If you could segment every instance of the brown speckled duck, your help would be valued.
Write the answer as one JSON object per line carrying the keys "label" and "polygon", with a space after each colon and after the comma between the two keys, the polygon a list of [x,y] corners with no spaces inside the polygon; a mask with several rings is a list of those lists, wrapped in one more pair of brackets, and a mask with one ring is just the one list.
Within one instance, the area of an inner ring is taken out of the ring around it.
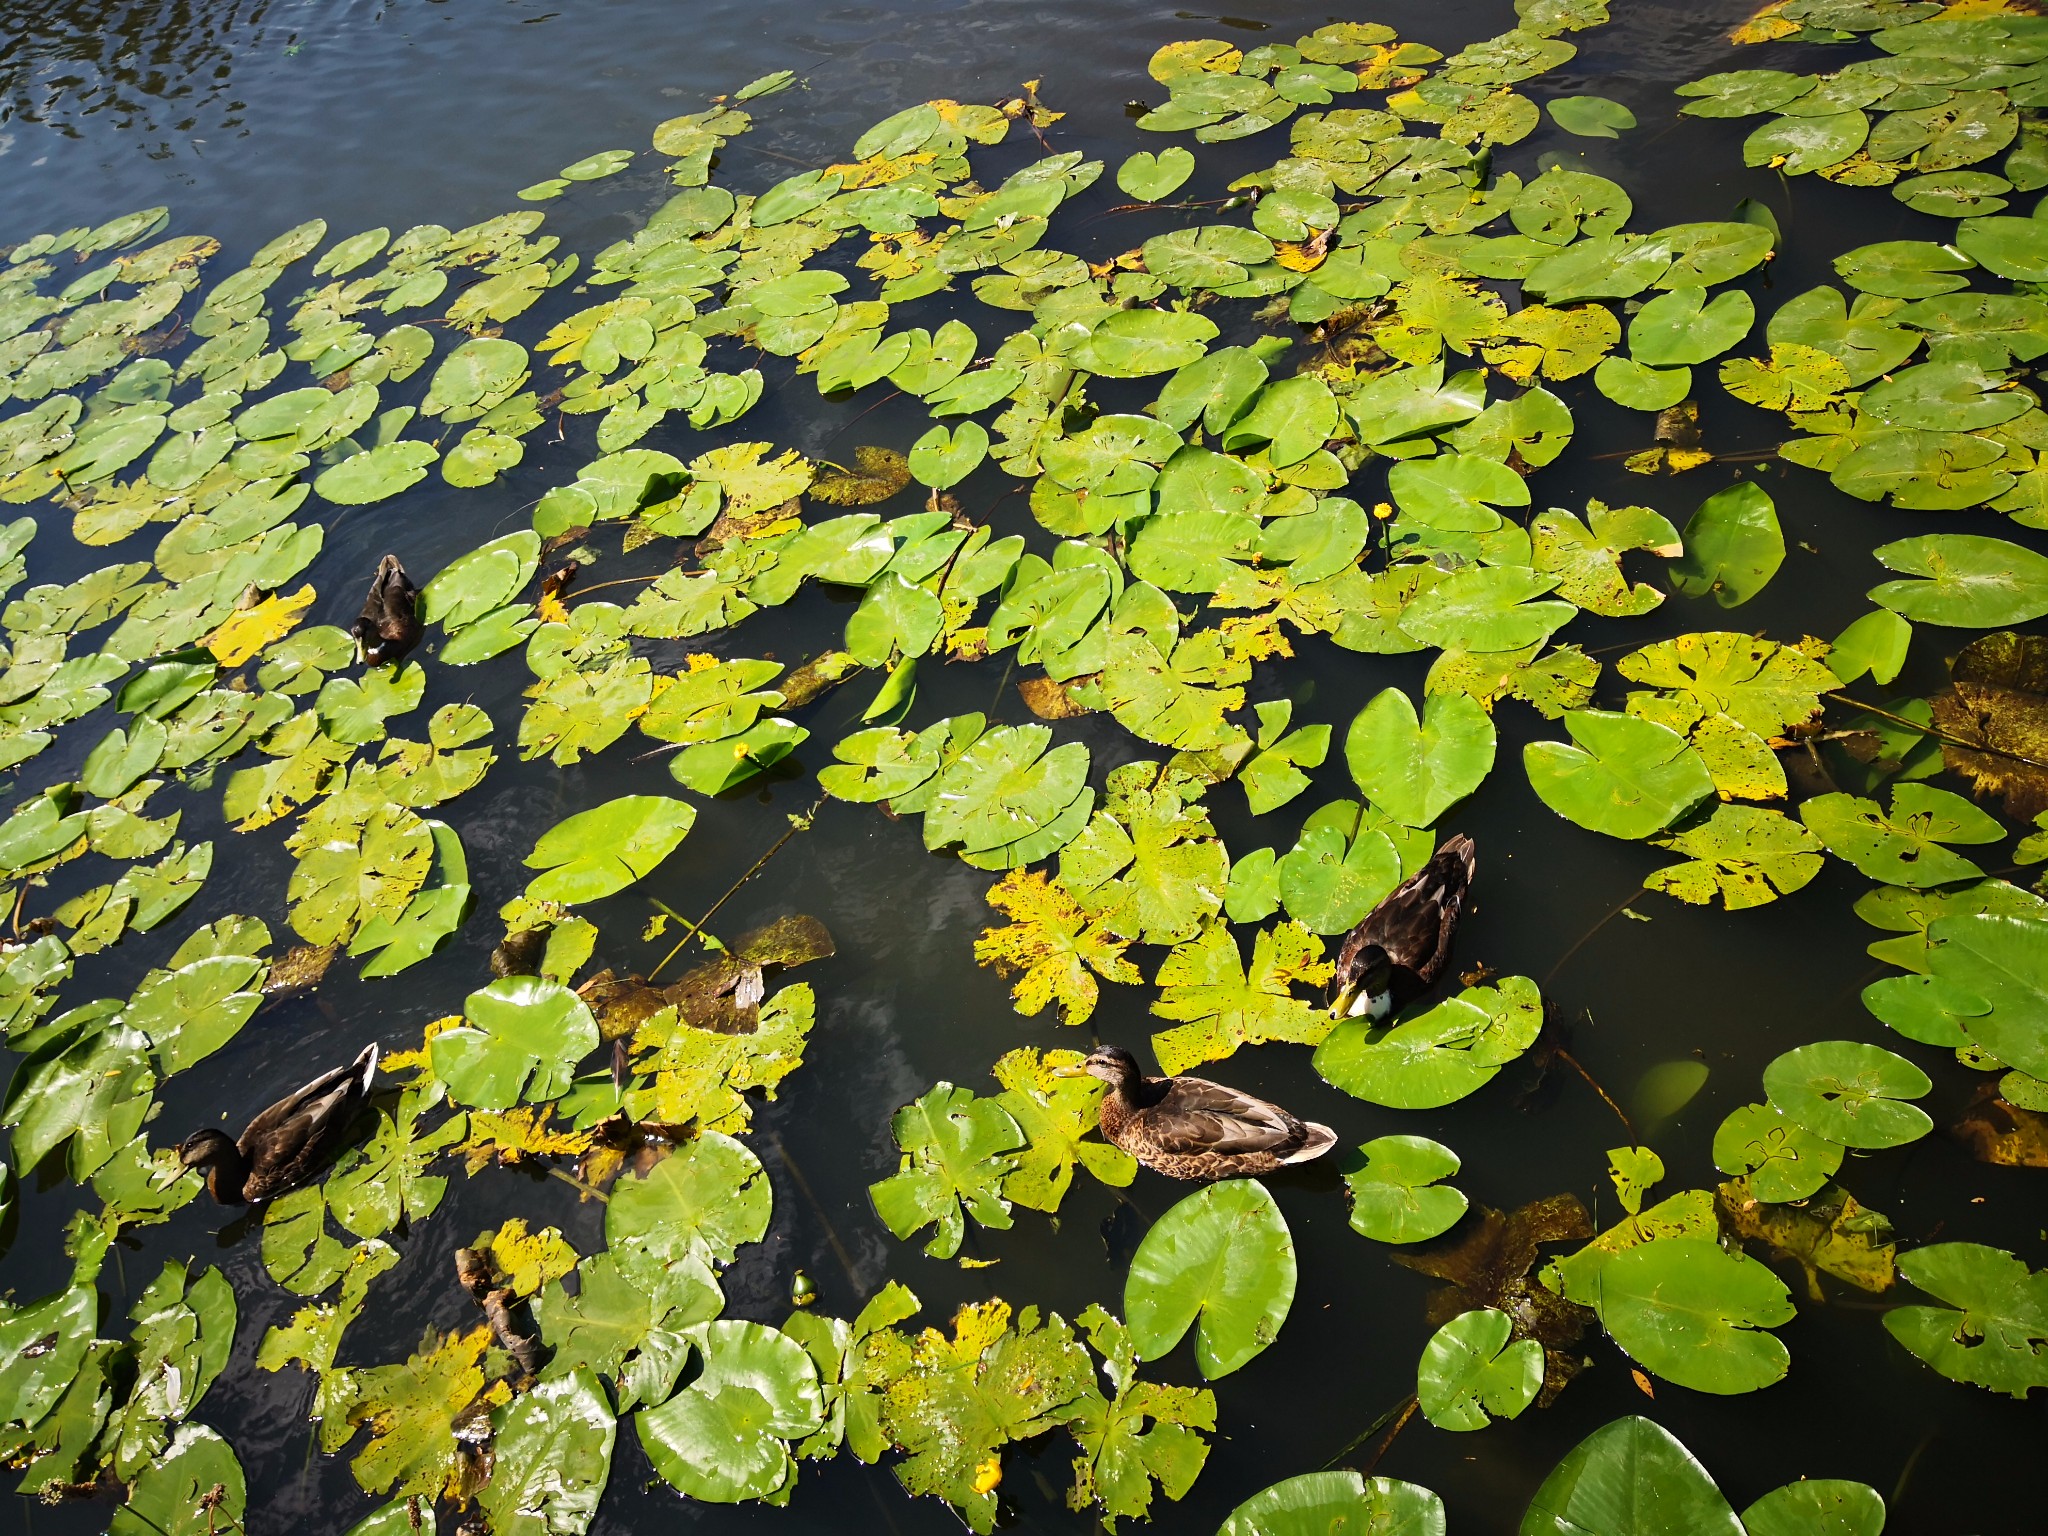
{"label": "brown speckled duck", "polygon": [[1428,991],[1448,963],[1454,937],[1475,872],[1476,854],[1472,838],[1459,834],[1442,845],[1419,872],[1392,891],[1345,937],[1335,964],[1333,1012],[1340,1017],[1366,1016],[1377,1021]]}
{"label": "brown speckled duck", "polygon": [[1080,1069],[1111,1084],[1100,1105],[1099,1123],[1102,1136],[1156,1172],[1184,1180],[1209,1180],[1260,1175],[1319,1157],[1337,1142],[1329,1127],[1300,1120],[1280,1107],[1226,1086],[1196,1077],[1148,1078],[1130,1052],[1115,1046],[1095,1048]]}
{"label": "brown speckled duck", "polygon": [[194,1132],[179,1146],[180,1158],[186,1168],[203,1168],[209,1192],[219,1204],[259,1204],[307,1183],[344,1144],[357,1113],[367,1101],[378,1058],[378,1048],[371,1044],[348,1066],[332,1069],[257,1115],[237,1140],[230,1140],[224,1132],[210,1128]]}
{"label": "brown speckled duck", "polygon": [[356,642],[358,658],[364,665],[373,666],[400,660],[421,639],[422,625],[417,614],[418,592],[395,554],[382,557],[362,610],[351,631]]}

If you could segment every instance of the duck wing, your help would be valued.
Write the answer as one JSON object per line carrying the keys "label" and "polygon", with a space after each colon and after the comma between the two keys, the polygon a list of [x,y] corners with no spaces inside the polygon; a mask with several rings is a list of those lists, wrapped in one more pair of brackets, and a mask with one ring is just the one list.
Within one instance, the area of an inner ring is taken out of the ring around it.
{"label": "duck wing", "polygon": [[254,1117],[237,1142],[251,1169],[244,1188],[252,1203],[289,1189],[321,1163],[367,1099],[379,1052],[372,1044],[350,1064],[325,1073]]}
{"label": "duck wing", "polygon": [[1424,986],[1434,981],[1448,959],[1451,944],[1476,868],[1476,854],[1472,839],[1462,834],[1444,843],[1419,872],[1392,891],[1345,939],[1336,962],[1335,984],[1341,988],[1357,982],[1371,950],[1380,949],[1394,966],[1411,972]]}
{"label": "duck wing", "polygon": [[1226,1086],[1196,1077],[1172,1078],[1166,1096],[1142,1112],[1147,1136],[1161,1151],[1169,1154],[1211,1152],[1242,1154],[1268,1152],[1282,1156],[1300,1146],[1308,1133],[1304,1124],[1279,1106]]}

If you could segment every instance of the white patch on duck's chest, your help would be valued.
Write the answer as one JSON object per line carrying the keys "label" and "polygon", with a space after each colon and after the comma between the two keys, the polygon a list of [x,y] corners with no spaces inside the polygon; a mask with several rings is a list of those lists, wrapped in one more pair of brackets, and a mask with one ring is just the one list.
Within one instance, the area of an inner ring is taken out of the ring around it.
{"label": "white patch on duck's chest", "polygon": [[1368,995],[1362,994],[1353,1000],[1347,1012],[1347,1017],[1366,1017],[1375,1022],[1383,1022],[1391,1015],[1393,1000],[1391,989]]}

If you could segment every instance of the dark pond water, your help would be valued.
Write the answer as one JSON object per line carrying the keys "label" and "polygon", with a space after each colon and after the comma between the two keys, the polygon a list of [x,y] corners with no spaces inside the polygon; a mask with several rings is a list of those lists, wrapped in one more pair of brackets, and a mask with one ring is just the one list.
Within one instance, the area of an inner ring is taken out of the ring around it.
{"label": "dark pond water", "polygon": [[[466,223],[515,206],[510,194],[591,151],[644,145],[651,124],[776,67],[796,68],[808,84],[759,104],[759,126],[724,151],[719,180],[746,191],[831,160],[871,121],[928,96],[990,101],[1031,77],[1066,115],[1048,138],[1115,163],[1141,143],[1124,103],[1157,91],[1143,65],[1159,44],[1190,36],[1286,40],[1336,17],[1316,7],[1242,0],[1228,19],[1120,0],[839,5],[770,0],[354,0],[61,4],[0,5],[0,240],[167,202],[173,232],[218,235],[224,274],[278,230],[319,215],[335,230]],[[892,1275],[916,1289],[931,1321],[990,1294],[1074,1313],[1095,1299],[1116,1305],[1135,1237],[1180,1191],[1146,1174],[1120,1202],[1084,1180],[1054,1226],[1033,1214],[970,1241],[995,1267],[965,1271],[888,1238],[864,1187],[895,1168],[889,1114],[939,1078],[985,1087],[988,1063],[1013,1044],[1072,1045],[1075,1032],[1015,1015],[1000,980],[971,961],[988,877],[922,852],[914,825],[833,803],[721,915],[728,932],[791,910],[815,913],[838,937],[840,957],[807,972],[821,1005],[806,1064],[754,1122],[777,1197],[771,1234],[726,1276],[730,1315],[779,1321],[796,1265],[843,1316]],[[1575,1016],[1578,1059],[1621,1100],[1657,1062],[1695,1057],[1712,1072],[1704,1092],[1653,1137],[1676,1189],[1711,1182],[1711,1132],[1779,1050],[1815,1039],[1882,1037],[1856,993],[1877,971],[1849,906],[1864,883],[1838,864],[1793,901],[1732,916],[1644,900],[1648,922],[1613,916],[1657,855],[1569,828],[1537,802],[1513,764],[1535,718],[1504,708],[1501,768],[1454,822],[1479,840],[1482,882],[1461,957],[1536,977]],[[1410,1425],[1376,1469],[1438,1489],[1461,1536],[1510,1532],[1546,1470],[1589,1430],[1627,1412],[1650,1413],[1696,1451],[1737,1505],[1802,1474],[1862,1479],[1886,1494],[1901,1534],[2033,1530],[2043,1411],[1942,1381],[1891,1345],[1875,1309],[1836,1299],[1781,1330],[1794,1366],[1781,1386],[1727,1401],[1664,1386],[1647,1401],[1611,1345],[1553,1407],[1469,1436]],[[1301,1252],[1302,1285],[1279,1343],[1220,1385],[1220,1435],[1190,1498],[1158,1509],[1161,1531],[1207,1532],[1257,1488],[1328,1463],[1413,1386],[1427,1283],[1351,1232],[1334,1169],[1273,1181]],[[1880,196],[1740,169],[1741,124],[1675,120],[1671,86],[1735,62],[1723,36],[1743,5],[1626,5],[1549,84],[1622,99],[1643,124],[1617,144],[1541,132],[1502,157],[1517,166],[1553,150],[1630,188],[1640,228],[1728,216],[1743,196],[1769,203],[1788,233],[1759,307],[1823,279],[1833,251],[1941,227]],[[253,1110],[371,1039],[399,1047],[484,980],[495,907],[524,883],[519,863],[537,832],[571,810],[670,781],[624,746],[566,772],[506,760],[454,809],[478,888],[478,912],[443,954],[396,982],[333,981],[314,999],[263,1015],[224,1050],[165,1086],[154,1140]],[[339,1458],[312,1450],[309,1377],[254,1368],[256,1341],[299,1304],[264,1275],[254,1238],[202,1202],[122,1251],[102,1277],[115,1319],[172,1254],[222,1266],[242,1305],[235,1359],[200,1411],[234,1446],[249,1476],[251,1532],[339,1531],[374,1507]],[[1402,1116],[1353,1101],[1314,1077],[1305,1050],[1244,1051],[1217,1073],[1333,1125],[1350,1145],[1398,1128],[1455,1147],[1473,1200],[1502,1208],[1569,1189],[1611,1219],[1604,1150],[1626,1140],[1612,1115],[1568,1073],[1537,1088],[1515,1070],[1448,1111]],[[346,624],[362,577],[387,547],[423,573],[524,520],[534,499],[593,455],[574,417],[567,441],[536,433],[520,470],[482,492],[425,485],[390,508],[329,514],[315,619]],[[458,1175],[344,1346],[347,1361],[401,1359],[427,1327],[470,1326],[471,1303],[450,1284],[452,1248],[510,1214],[560,1226],[581,1251],[602,1246],[602,1209],[544,1177]],[[861,688],[814,706],[800,766],[708,808],[683,850],[641,887],[597,907],[600,964],[645,970],[648,898],[700,912],[815,799],[813,772],[867,700]],[[789,1509],[688,1506],[658,1482],[625,1433],[596,1531],[951,1532],[955,1516],[846,1457],[805,1472]],[[1928,524],[1839,496],[1818,476],[1772,469],[1768,477],[1794,549],[1784,573],[1737,621],[1780,637],[1833,633],[1867,607],[1871,546]],[[1909,1238],[1970,1239],[2048,1260],[2037,1175],[1974,1165],[1938,1136],[1845,1168],[1844,1183]],[[1574,386],[1575,451],[1537,487],[1552,502],[1649,501],[1680,522],[1729,472],[1646,483],[1599,456],[1644,446],[1642,421]],[[830,405],[770,359],[769,398],[725,438],[767,439],[832,459],[867,441],[905,446],[924,426],[915,403]],[[184,834],[222,840],[213,878],[174,929],[233,910],[280,919],[289,863],[276,841],[219,830],[215,795],[190,796]],[[1343,723],[1382,686],[1419,687],[1426,658],[1368,658],[1310,642],[1287,672],[1301,721]],[[548,207],[548,230],[587,254],[629,231],[666,194],[655,169],[615,178]],[[27,1191],[3,1282],[29,1296],[62,1279],[58,1234],[74,1196],[64,1186]],[[1065,1440],[1012,1454],[1005,1484],[1018,1530],[1090,1529],[1064,1508]],[[814,590],[729,643],[792,663],[834,642],[847,608]],[[1398,0],[1368,14],[1447,50],[1513,25],[1507,4]],[[1000,664],[927,670],[920,719],[974,708],[1014,722],[1024,714]],[[1065,247],[1099,254],[1132,246],[1174,217],[1118,215],[1109,177],[1062,214]],[[430,666],[427,706],[474,697],[509,736],[527,676],[516,654],[462,673]],[[1336,760],[1271,830],[1224,796],[1219,829],[1236,852],[1291,835],[1300,812],[1350,789]],[[78,995],[120,995],[176,942],[168,930],[82,965]],[[13,1503],[2,1518],[20,1531],[99,1531],[106,1506]],[[1589,646],[1720,626],[1718,612],[1680,601]],[[1108,989],[1100,1037],[1141,1044],[1150,1030],[1144,989]],[[1205,157],[1191,197],[1272,158],[1271,135]],[[970,510],[1028,524],[1010,483],[986,470],[965,488]],[[1723,450],[1768,445],[1768,423],[1725,403],[1708,439]],[[1063,727],[1107,767],[1142,746],[1099,718]],[[1960,1106],[1966,1073],[1892,1037],[1936,1076],[1936,1120]],[[34,764],[35,785],[69,774],[91,736]],[[1186,1348],[1157,1368],[1168,1380],[1197,1380]],[[1940,680],[1938,645],[1922,646],[1923,685]],[[1988,514],[1963,514],[1942,526],[1990,532]],[[675,427],[645,445],[698,451]]]}

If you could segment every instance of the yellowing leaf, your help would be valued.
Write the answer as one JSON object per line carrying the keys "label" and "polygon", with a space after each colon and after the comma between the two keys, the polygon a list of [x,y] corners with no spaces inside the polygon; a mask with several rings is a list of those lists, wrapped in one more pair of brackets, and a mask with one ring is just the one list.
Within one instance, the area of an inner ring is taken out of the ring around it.
{"label": "yellowing leaf", "polygon": [[290,597],[272,596],[247,609],[239,610],[203,639],[203,644],[223,667],[237,667],[251,659],[267,646],[296,627],[315,598],[315,590],[308,584]]}
{"label": "yellowing leaf", "polygon": [[1177,1075],[1205,1062],[1225,1059],[1241,1045],[1277,1040],[1312,1045],[1320,1043],[1335,1022],[1326,1011],[1292,995],[1294,982],[1316,987],[1329,981],[1333,967],[1321,958],[1323,943],[1292,920],[1257,933],[1252,962],[1247,969],[1228,924],[1216,920],[1195,938],[1172,949],[1156,977],[1163,992],[1151,1009],[1158,1016],[1186,1022],[1153,1036],[1154,1050],[1163,1073]]}
{"label": "yellowing leaf", "polygon": [[1788,20],[1781,14],[1789,0],[1772,0],[1729,34],[1730,41],[1737,44],[1750,44],[1766,42],[1791,35],[1801,30],[1800,24]]}
{"label": "yellowing leaf", "polygon": [[424,1028],[421,1046],[416,1050],[390,1052],[381,1054],[379,1066],[387,1075],[405,1071],[428,1072],[428,1048],[433,1039],[443,1031],[467,1024],[463,1015],[452,1015],[430,1021]]}
{"label": "yellowing leaf", "polygon": [[826,176],[838,175],[841,179],[841,191],[850,191],[889,185],[904,178],[929,165],[937,158],[935,152],[921,151],[893,158],[878,157],[856,163],[828,166],[825,171]]}
{"label": "yellowing leaf", "polygon": [[1099,997],[1096,975],[1133,985],[1142,982],[1141,972],[1123,956],[1128,945],[1099,921],[1091,921],[1067,891],[1042,873],[1020,868],[1009,873],[986,893],[989,904],[1012,919],[1007,925],[985,929],[974,945],[976,960],[1006,975],[1018,975],[1011,992],[1019,1013],[1034,1017],[1050,1003],[1058,1003],[1064,1023],[1077,1025],[1091,1016]]}
{"label": "yellowing leaf", "polygon": [[515,1217],[503,1223],[495,1232],[483,1233],[472,1247],[489,1252],[492,1262],[506,1277],[512,1289],[521,1296],[533,1296],[543,1285],[566,1275],[576,1267],[578,1256],[554,1226],[530,1234],[524,1219]]}
{"label": "yellowing leaf", "polygon": [[366,1490],[396,1497],[460,1497],[466,1459],[454,1432],[455,1417],[510,1400],[510,1390],[502,1380],[484,1392],[483,1353],[493,1339],[487,1323],[466,1334],[448,1335],[399,1364],[360,1369],[349,1374],[355,1397],[346,1417],[351,1426],[368,1425],[372,1438],[351,1462],[357,1480]]}
{"label": "yellowing leaf", "polygon": [[469,1136],[458,1149],[465,1158],[466,1172],[472,1176],[492,1161],[508,1167],[539,1156],[579,1156],[590,1148],[591,1138],[587,1132],[549,1129],[547,1123],[553,1113],[552,1108],[523,1106],[501,1113],[477,1111],[469,1117]]}
{"label": "yellowing leaf", "polygon": [[570,624],[570,616],[557,591],[543,590],[535,605],[535,613],[543,624],[556,623],[566,625]]}
{"label": "yellowing leaf", "polygon": [[1322,265],[1327,256],[1327,242],[1319,241],[1296,243],[1283,241],[1276,244],[1275,261],[1289,271],[1306,273]]}

